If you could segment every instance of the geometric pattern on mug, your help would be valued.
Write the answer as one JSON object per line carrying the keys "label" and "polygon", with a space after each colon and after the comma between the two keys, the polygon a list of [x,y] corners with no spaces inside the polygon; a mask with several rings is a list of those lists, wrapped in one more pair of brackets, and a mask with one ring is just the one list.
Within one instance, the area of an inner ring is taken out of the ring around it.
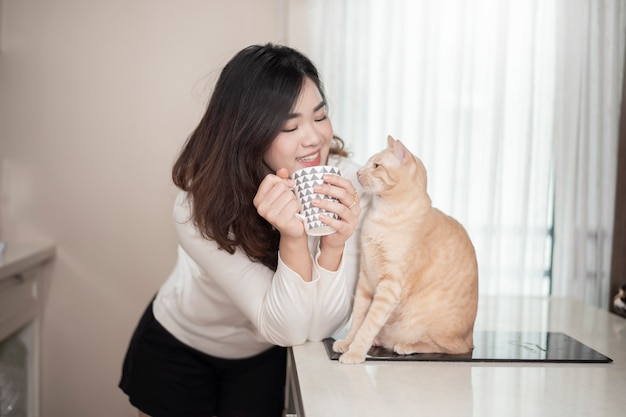
{"label": "geometric pattern on mug", "polygon": [[[306,217],[305,225],[306,224],[308,229],[314,229],[320,227],[327,227],[327,225],[319,220],[318,215],[317,214]],[[337,218],[337,216],[335,215],[331,217],[333,217]]]}
{"label": "geometric pattern on mug", "polygon": [[313,215],[311,219],[307,219],[305,223],[308,229],[310,230],[325,226],[328,226],[322,222],[314,217]]}
{"label": "geometric pattern on mug", "polygon": [[[298,198],[302,207],[302,211],[304,212],[308,210],[312,207],[312,201],[316,199],[320,199],[334,201],[339,201],[335,198],[324,194],[319,194],[312,192]],[[324,213],[327,210],[323,210]]]}
{"label": "geometric pattern on mug", "polygon": [[324,183],[324,181],[322,180],[318,180],[316,181],[308,181],[300,183],[298,182],[295,189],[299,197],[301,197],[315,193],[312,188],[316,185],[320,185]]}
{"label": "geometric pattern on mug", "polygon": [[297,181],[301,176],[305,176],[304,182],[315,179],[321,179],[324,174],[333,174],[340,175],[340,169],[335,167],[321,166],[315,166],[307,169],[303,169],[295,173],[293,179]]}
{"label": "geometric pattern on mug", "polygon": [[318,194],[313,189],[315,185],[320,185],[324,183],[323,176],[329,174],[341,175],[341,171],[338,167],[324,166],[316,166],[299,170],[292,175],[296,185],[294,190],[302,206],[301,213],[306,219],[305,224],[308,230],[310,230],[322,227],[327,227],[327,225],[320,221],[318,214],[323,213],[329,215],[336,219],[340,219],[338,215],[319,208],[313,207],[311,203],[314,199],[322,199],[334,201],[339,201],[335,198],[324,194]]}
{"label": "geometric pattern on mug", "polygon": [[338,220],[339,216],[337,214],[333,213],[329,213],[325,210],[320,208],[314,207],[313,207],[306,210],[304,210],[302,214],[308,219],[316,217],[320,214],[326,214]]}

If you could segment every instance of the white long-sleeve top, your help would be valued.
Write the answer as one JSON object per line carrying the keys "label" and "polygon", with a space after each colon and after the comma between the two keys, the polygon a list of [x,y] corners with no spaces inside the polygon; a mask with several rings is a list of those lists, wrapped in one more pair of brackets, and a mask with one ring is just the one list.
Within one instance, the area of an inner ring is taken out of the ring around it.
{"label": "white long-sleeve top", "polygon": [[[313,259],[312,281],[307,282],[283,263],[279,256],[277,270],[273,271],[260,263],[251,261],[242,250],[238,249],[232,255],[218,247],[214,241],[203,238],[190,220],[190,207],[186,192],[181,191],[175,201],[173,216],[179,241],[177,262],[169,277],[157,294],[153,307],[155,317],[168,331],[185,344],[210,355],[225,358],[242,358],[255,355],[274,345],[289,346],[303,343],[308,340],[318,341],[333,334],[345,324],[350,316],[356,283],[358,277],[360,226],[346,243],[341,263],[337,271],[328,271],[319,266],[319,237],[309,237],[309,245]],[[327,164],[340,167],[343,176],[350,179],[361,196],[362,220],[370,200],[364,196],[356,177],[357,165],[348,159],[331,156]]]}

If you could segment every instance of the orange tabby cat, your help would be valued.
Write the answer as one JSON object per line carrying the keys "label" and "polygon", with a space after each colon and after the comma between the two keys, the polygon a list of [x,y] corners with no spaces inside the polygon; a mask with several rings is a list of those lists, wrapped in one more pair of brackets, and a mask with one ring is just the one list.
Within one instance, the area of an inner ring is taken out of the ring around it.
{"label": "orange tabby cat", "polygon": [[338,340],[332,345],[335,352],[344,352],[339,359],[343,363],[358,363],[363,362],[370,347],[375,344],[391,349],[400,354],[423,353],[467,353],[473,349],[473,329],[478,303],[478,269],[474,248],[467,233],[461,224],[432,206],[427,190],[427,173],[421,160],[410,153],[402,143],[389,136],[387,149],[371,157],[357,175],[365,190],[373,195],[372,207],[363,222],[361,268],[355,298],[351,325],[345,340]]}

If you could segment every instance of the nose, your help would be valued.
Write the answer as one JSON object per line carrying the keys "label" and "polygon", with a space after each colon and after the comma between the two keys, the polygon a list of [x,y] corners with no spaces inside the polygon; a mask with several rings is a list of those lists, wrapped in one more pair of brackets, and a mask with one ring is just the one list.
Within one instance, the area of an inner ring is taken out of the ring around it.
{"label": "nose", "polygon": [[306,147],[313,146],[318,146],[324,142],[324,136],[322,132],[317,129],[315,124],[307,124],[306,128],[303,129],[302,145]]}

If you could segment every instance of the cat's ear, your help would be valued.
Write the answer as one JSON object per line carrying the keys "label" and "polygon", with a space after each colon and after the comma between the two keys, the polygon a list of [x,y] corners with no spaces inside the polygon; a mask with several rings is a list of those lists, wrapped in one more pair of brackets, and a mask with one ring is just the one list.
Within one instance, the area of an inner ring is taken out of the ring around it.
{"label": "cat's ear", "polygon": [[390,135],[388,135],[387,138],[388,148],[394,148],[396,140]]}
{"label": "cat's ear", "polygon": [[396,140],[394,146],[395,155],[402,165],[406,165],[410,160],[411,153],[410,152],[402,143],[400,140]]}

